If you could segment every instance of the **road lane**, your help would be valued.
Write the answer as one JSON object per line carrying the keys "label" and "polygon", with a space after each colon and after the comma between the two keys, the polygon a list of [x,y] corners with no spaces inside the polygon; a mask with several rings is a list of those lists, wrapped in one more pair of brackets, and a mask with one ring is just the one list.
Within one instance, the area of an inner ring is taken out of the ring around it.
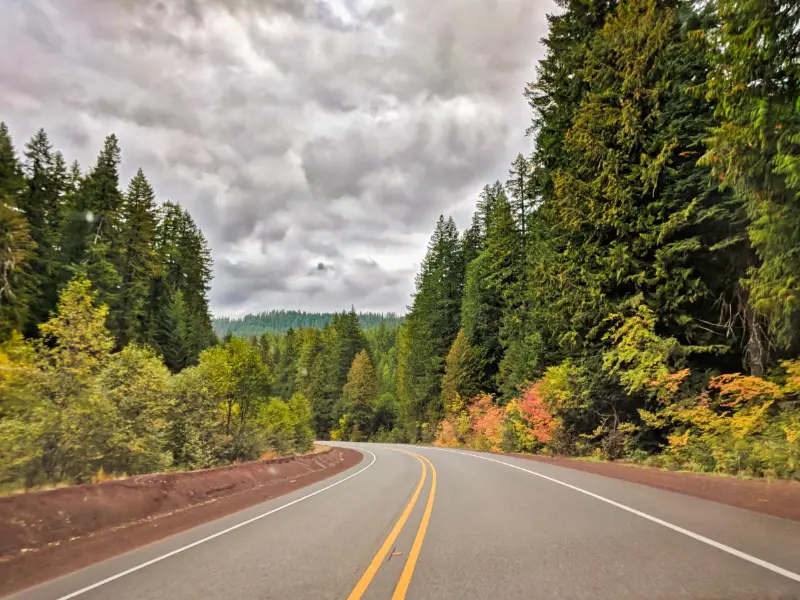
{"label": "road lane", "polygon": [[333,479],[213,522],[12,597],[16,600],[54,599],[312,493],[316,495],[83,594],[78,598],[163,599],[348,598],[390,537],[389,551],[379,561],[362,595],[364,600],[388,599],[407,588],[407,599],[479,598],[662,599],[800,599],[800,583],[583,492],[588,492],[744,552],[793,573],[800,573],[800,523],[793,522],[623,481],[517,458],[422,447],[341,443],[376,455],[375,465],[360,473],[367,461]]}
{"label": "road lane", "polygon": [[[794,581],[579,492],[511,468],[459,452],[420,447],[416,451],[432,460],[440,473],[437,505],[417,572],[409,590],[409,598],[421,599],[464,598],[603,598],[772,599],[800,598],[800,584]],[[800,571],[800,524],[652,488],[511,457],[494,457],[603,495],[681,526],[698,525],[695,532],[710,537],[724,529],[731,545],[751,554],[768,538],[773,539],[773,550],[762,558],[796,573]]]}
{"label": "road lane", "polygon": [[402,553],[394,553],[397,547],[397,540],[402,532],[419,498],[426,481],[429,465],[431,470],[432,480],[428,501],[415,538],[398,583],[392,596],[393,600],[403,600],[405,596],[425,534],[432,509],[435,494],[436,480],[435,469],[431,463],[417,454],[404,449],[392,448],[391,450],[404,453],[417,459],[422,467],[419,481],[411,498],[389,534],[375,555],[364,573],[348,596],[347,600],[361,600],[381,568],[393,554],[402,555]]}
{"label": "road lane", "polygon": [[[175,600],[202,598],[236,600],[275,598],[345,598],[394,524],[413,492],[419,478],[420,464],[415,458],[392,450],[372,448],[377,458],[375,465],[347,481],[281,511],[201,544],[78,596],[80,600],[120,599]],[[331,485],[334,481],[328,480],[180,534],[12,596],[14,600],[54,600],[123,571]],[[364,468],[370,458],[367,454],[367,460],[334,479],[343,479]],[[386,597],[390,596],[395,583],[380,580],[379,592],[387,584]]]}

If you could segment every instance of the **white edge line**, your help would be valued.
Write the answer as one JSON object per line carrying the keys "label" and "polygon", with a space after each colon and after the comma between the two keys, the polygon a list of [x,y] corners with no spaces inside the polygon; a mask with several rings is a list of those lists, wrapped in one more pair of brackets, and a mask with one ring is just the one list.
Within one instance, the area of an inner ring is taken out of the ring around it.
{"label": "white edge line", "polygon": [[332,484],[264,513],[232,526],[145,562],[59,598],[56,600],[69,600],[111,582],[199,545],[259,520],[330,489],[362,473],[372,466],[377,460],[376,455],[369,450],[363,449],[363,451],[369,453],[373,459],[367,466],[352,474]]}
{"label": "white edge line", "polygon": [[753,556],[721,543],[628,506],[573,485],[525,468],[481,455],[441,448],[432,448],[438,450],[459,454],[493,462],[528,473],[571,489],[606,503],[694,539],[732,555],[781,575],[796,582],[800,582],[800,575],[771,563]]}

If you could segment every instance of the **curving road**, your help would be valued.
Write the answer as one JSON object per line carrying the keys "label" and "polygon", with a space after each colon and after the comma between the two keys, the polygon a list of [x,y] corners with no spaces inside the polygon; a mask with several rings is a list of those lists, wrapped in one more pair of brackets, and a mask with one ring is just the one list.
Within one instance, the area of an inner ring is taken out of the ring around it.
{"label": "curving road", "polygon": [[800,599],[800,523],[768,516],[644,486],[521,459],[461,451],[393,445],[360,444],[365,459],[354,468],[331,479],[117,557],[18,594],[14,600],[57,599],[181,600],[350,599],[557,599]]}

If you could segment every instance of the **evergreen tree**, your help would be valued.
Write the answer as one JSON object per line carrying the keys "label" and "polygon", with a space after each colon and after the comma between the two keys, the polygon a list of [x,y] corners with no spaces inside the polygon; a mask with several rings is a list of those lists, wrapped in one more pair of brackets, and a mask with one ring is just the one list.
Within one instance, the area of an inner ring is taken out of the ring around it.
{"label": "evergreen tree", "polygon": [[26,193],[21,196],[21,207],[29,224],[31,236],[36,244],[35,254],[29,266],[35,285],[35,294],[30,303],[26,334],[36,336],[38,324],[46,321],[56,306],[58,298],[58,283],[57,274],[60,269],[60,229],[63,216],[63,197],[66,180],[66,169],[63,158],[60,153],[54,153],[45,131],[41,128],[25,146],[25,168],[27,187]]}
{"label": "evergreen tree", "polygon": [[521,241],[524,247],[526,236],[527,220],[532,209],[533,195],[532,170],[529,162],[520,152],[512,163],[506,188],[521,237]]}
{"label": "evergreen tree", "polygon": [[492,392],[496,390],[497,383],[496,378],[502,356],[501,327],[505,315],[510,314],[516,307],[520,298],[519,288],[523,266],[520,237],[506,195],[501,192],[493,202],[493,211],[488,225],[486,248],[469,266],[461,313],[461,324],[467,339],[474,350],[480,373],[479,383],[482,390]]}
{"label": "evergreen tree", "polygon": [[442,401],[445,412],[450,413],[459,412],[463,404],[463,399],[469,398],[477,393],[476,371],[475,356],[463,331],[459,332],[446,358],[445,367],[442,383]]}
{"label": "evergreen tree", "polygon": [[157,344],[169,334],[160,330],[165,322],[157,316],[165,307],[170,305],[172,296],[180,291],[186,306],[190,341],[189,364],[195,364],[201,351],[214,344],[215,336],[211,323],[207,294],[210,287],[212,262],[205,238],[187,211],[177,204],[165,202],[161,210],[161,217],[155,234],[155,248],[161,262],[159,266],[160,274],[154,279],[147,312],[151,315],[150,338],[163,355],[170,352]]}
{"label": "evergreen tree", "polygon": [[290,328],[283,337],[279,352],[278,366],[276,368],[276,380],[274,388],[275,394],[284,399],[289,398],[295,393],[296,371],[296,360],[299,353],[299,346],[302,341],[294,330]]}
{"label": "evergreen tree", "polygon": [[748,235],[759,260],[753,264],[746,283],[758,311],[769,318],[776,345],[796,351],[800,345],[800,204],[800,53],[800,13],[794,0],[716,0],[710,4],[716,9],[716,24],[707,31],[707,54],[711,63],[705,88],[706,96],[715,102],[718,121],[712,130],[703,163],[711,166],[724,187],[729,188],[746,207],[749,218]]}
{"label": "evergreen tree", "polygon": [[24,188],[24,181],[7,126],[4,122],[0,122],[0,340],[6,340],[13,330],[21,331],[28,318],[28,306],[30,297],[34,292],[32,279],[27,264],[32,260],[36,245],[30,234],[28,222],[19,210],[19,205]]}
{"label": "evergreen tree", "polygon": [[[709,171],[695,166],[702,138],[712,121],[711,106],[694,102],[686,90],[704,70],[703,55],[693,51],[676,10],[653,0],[625,1],[594,40],[583,72],[589,89],[566,137],[566,146],[579,163],[572,171],[554,174],[556,196],[548,208],[552,221],[566,225],[570,247],[564,254],[562,275],[578,283],[577,295],[564,294],[561,308],[570,316],[573,332],[589,341],[608,314],[622,312],[639,293],[660,318],[661,326],[683,342],[700,346],[727,344],[724,328],[710,329],[707,324],[715,321],[713,302],[734,288],[737,277],[737,252],[742,252],[737,205],[719,193]],[[727,248],[727,255],[720,256],[718,249]]]}
{"label": "evergreen tree", "polygon": [[464,285],[464,268],[462,248],[457,229],[451,217],[446,222],[442,215],[438,221],[416,281],[416,291],[404,334],[403,351],[398,353],[398,369],[405,379],[401,382],[398,377],[398,391],[407,427],[414,431],[425,419],[437,421],[442,412],[440,389],[445,356],[458,332],[460,323],[460,311]]}
{"label": "evergreen tree", "polygon": [[485,239],[482,226],[480,213],[476,211],[473,215],[471,225],[463,234],[461,243],[462,247],[463,262],[465,270],[464,278],[466,276],[466,270],[471,262],[476,258],[484,247]]}
{"label": "evergreen tree", "polygon": [[69,272],[84,271],[96,289],[101,302],[116,308],[121,283],[118,271],[120,210],[123,202],[123,196],[119,189],[120,150],[116,136],[112,134],[105,139],[104,146],[92,171],[82,180],[74,202],[68,212],[63,241],[63,257],[71,267]]}
{"label": "evergreen tree", "polygon": [[336,387],[341,390],[346,381],[354,359],[358,354],[368,346],[366,338],[360,327],[356,311],[352,307],[351,310],[334,316],[333,327],[335,331],[335,357],[338,363],[338,371],[336,381]]}
{"label": "evergreen tree", "polygon": [[119,270],[122,285],[117,312],[117,331],[119,343],[122,347],[130,341],[143,342],[147,339],[150,322],[149,303],[154,279],[159,276],[162,266],[154,247],[157,224],[157,218],[154,193],[140,168],[130,183],[122,208],[122,219],[120,237],[121,248]]}
{"label": "evergreen tree", "polygon": [[378,389],[377,379],[369,356],[366,350],[361,350],[354,359],[347,377],[347,381],[343,388],[343,403],[349,429],[347,433],[356,436],[363,435],[368,436],[371,432],[371,426],[374,406],[377,399]]}
{"label": "evergreen tree", "polygon": [[583,75],[583,65],[590,51],[589,42],[596,32],[603,27],[606,17],[617,6],[617,0],[555,0],[560,9],[559,13],[547,15],[548,25],[548,34],[542,41],[545,48],[545,58],[538,63],[536,80],[526,86],[525,95],[534,113],[533,121],[529,133],[534,133],[535,141],[532,162],[537,168],[534,174],[534,195],[546,200],[554,194],[552,173],[567,170],[576,165],[576,159],[565,146],[564,138],[580,105],[588,85]]}
{"label": "evergreen tree", "polygon": [[166,365],[174,372],[178,372],[193,363],[195,359],[191,333],[191,317],[182,291],[179,290],[168,296],[168,302],[157,315],[157,335],[152,341],[154,346],[159,349]]}

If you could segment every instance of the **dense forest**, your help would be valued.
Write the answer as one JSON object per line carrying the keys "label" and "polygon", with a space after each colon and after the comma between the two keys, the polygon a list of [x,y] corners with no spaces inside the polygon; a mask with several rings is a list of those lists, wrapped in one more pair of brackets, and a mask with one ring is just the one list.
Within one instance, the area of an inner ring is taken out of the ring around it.
{"label": "dense forest", "polygon": [[370,329],[353,310],[282,331],[230,330],[221,343],[213,333],[206,300],[211,264],[203,236],[185,210],[169,201],[158,207],[141,171],[122,192],[118,180],[119,149],[112,135],[89,173],[66,165],[41,131],[27,145],[20,161],[4,126],[0,135],[0,336],[0,483],[5,485],[87,480],[100,472],[131,473],[163,468],[198,467],[305,449],[316,438],[408,442],[643,461],[660,466],[723,473],[800,478],[800,8],[794,0],[714,0],[700,4],[671,0],[559,0],[560,13],[550,16],[544,58],[524,92],[532,110],[533,153],[516,157],[505,177],[482,188],[470,226],[461,232],[451,218],[439,217],[415,282],[416,290],[402,324],[386,318]]}
{"label": "dense forest", "polygon": [[211,258],[204,236],[184,207],[168,201],[160,204],[141,169],[122,191],[119,180],[120,150],[115,135],[108,136],[94,166],[84,174],[76,162],[68,167],[61,153],[54,151],[44,131],[36,132],[19,159],[6,125],[0,124],[0,411],[0,490],[178,468],[197,468],[260,457],[266,452],[287,453],[309,449],[312,441],[310,402],[300,394],[284,400],[270,398],[273,376],[255,347],[237,338],[219,345],[211,325],[207,296],[211,278]]}
{"label": "dense forest", "polygon": [[311,398],[317,435],[338,438],[433,442],[441,445],[645,460],[666,467],[799,478],[800,472],[800,6],[788,0],[715,0],[705,4],[652,0],[560,0],[561,13],[550,17],[545,56],[524,92],[532,109],[533,154],[514,159],[507,177],[483,188],[469,229],[460,233],[452,219],[439,218],[418,276],[412,305],[402,328],[347,333],[347,352],[337,355],[338,324],[319,332],[305,330],[258,342],[276,370],[284,398],[297,389]]}
{"label": "dense forest", "polygon": [[[215,317],[212,321],[212,325],[218,337],[223,337],[228,334],[238,337],[245,337],[258,336],[264,333],[284,333],[291,329],[313,328],[320,329],[333,322],[335,313],[326,313],[285,310],[272,310],[254,314],[248,314],[241,318]],[[358,312],[359,325],[364,329],[371,329],[377,327],[382,323],[392,326],[397,326],[402,322],[402,318],[393,313]]]}

